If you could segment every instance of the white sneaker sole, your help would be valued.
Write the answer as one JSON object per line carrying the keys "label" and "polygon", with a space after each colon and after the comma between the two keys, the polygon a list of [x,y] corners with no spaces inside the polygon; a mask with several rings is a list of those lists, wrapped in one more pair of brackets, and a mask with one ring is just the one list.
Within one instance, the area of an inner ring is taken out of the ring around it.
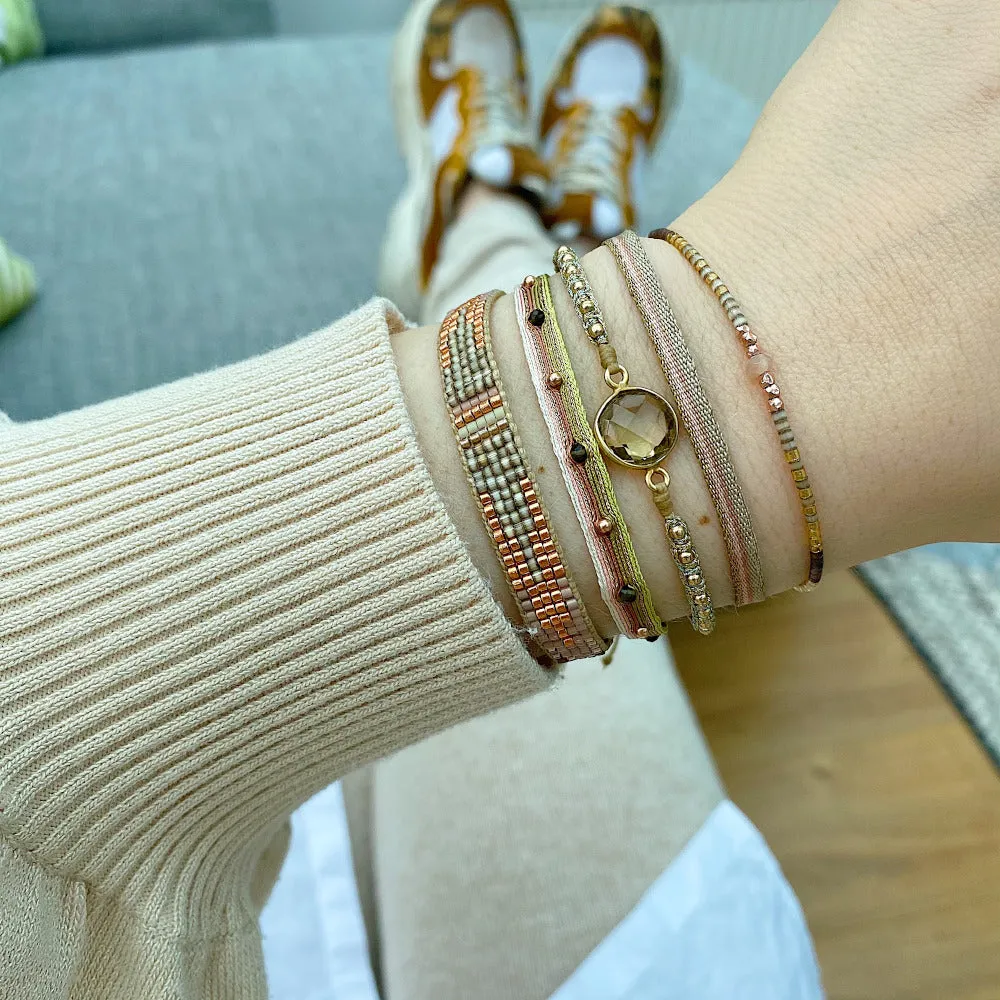
{"label": "white sneaker sole", "polygon": [[407,165],[408,182],[390,214],[380,256],[378,286],[380,293],[393,300],[405,315],[412,319],[418,318],[424,291],[421,286],[422,244],[431,213],[436,173],[432,150],[419,99],[420,54],[428,20],[439,0],[420,0],[411,6],[395,37],[390,75],[395,128],[398,142]]}

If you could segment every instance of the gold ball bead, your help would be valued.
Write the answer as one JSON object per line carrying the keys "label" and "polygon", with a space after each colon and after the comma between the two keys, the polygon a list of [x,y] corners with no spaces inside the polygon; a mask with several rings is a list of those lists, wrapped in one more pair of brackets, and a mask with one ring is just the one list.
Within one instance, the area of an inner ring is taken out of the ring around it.
{"label": "gold ball bead", "polygon": [[563,384],[563,378],[559,372],[552,372],[548,377],[548,385],[554,389],[559,389]]}
{"label": "gold ball bead", "polygon": [[699,594],[694,596],[693,603],[699,607],[707,607],[711,601],[707,594]]}
{"label": "gold ball bead", "polygon": [[585,290],[585,284],[581,279],[572,280],[569,286],[569,289],[572,294],[577,294]]}
{"label": "gold ball bead", "polygon": [[603,535],[609,535],[613,529],[613,524],[608,518],[602,518],[597,521],[596,526],[598,532]]}
{"label": "gold ball bead", "polygon": [[676,541],[679,541],[686,537],[686,532],[682,525],[672,525],[669,530],[670,538]]}
{"label": "gold ball bead", "polygon": [[523,279],[523,286],[530,288],[534,286],[536,282],[535,276],[529,275]]}
{"label": "gold ball bead", "polygon": [[593,312],[596,307],[594,301],[588,298],[584,298],[579,301],[578,307],[581,313],[586,315]]}
{"label": "gold ball bead", "polygon": [[588,326],[587,331],[591,338],[596,338],[602,336],[605,332],[605,327],[601,322],[595,321]]}
{"label": "gold ball bead", "polygon": [[679,553],[678,558],[679,562],[683,565],[692,565],[695,561],[695,554],[690,550],[684,550]]}
{"label": "gold ball bead", "polygon": [[636,631],[636,636],[639,638],[646,638],[649,634],[648,628],[644,627],[639,627]]}
{"label": "gold ball bead", "polygon": [[686,576],[686,581],[689,587],[694,588],[699,588],[703,583],[703,577],[697,573],[692,573]]}

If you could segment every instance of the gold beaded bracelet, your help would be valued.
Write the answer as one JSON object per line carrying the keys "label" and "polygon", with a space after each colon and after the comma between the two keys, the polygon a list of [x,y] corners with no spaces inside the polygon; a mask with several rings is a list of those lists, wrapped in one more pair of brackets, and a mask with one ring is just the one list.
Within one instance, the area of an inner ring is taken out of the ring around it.
{"label": "gold beaded bracelet", "polygon": [[[597,348],[606,383],[612,392],[600,407],[594,421],[594,428],[601,450],[618,464],[645,472],[645,481],[663,521],[667,542],[689,605],[691,626],[702,635],[711,634],[715,626],[714,607],[688,525],[674,509],[669,487],[670,477],[663,465],[678,439],[679,422],[673,407],[664,397],[647,388],[630,386],[628,371],[618,361],[616,352],[609,342],[606,324],[579,258],[570,246],[560,246],[554,253],[553,262],[562,279],[588,337]],[[650,421],[648,433],[639,433],[634,429],[637,418],[644,417]]]}
{"label": "gold beaded bracelet", "polygon": [[762,391],[784,455],[805,521],[809,561],[807,578],[794,589],[804,592],[814,590],[822,578],[824,565],[824,546],[817,504],[785,407],[780,388],[773,374],[773,360],[761,350],[756,336],[731,290],[698,250],[679,234],[666,227],[649,232],[650,238],[662,240],[676,249],[698,274],[717,298],[739,338],[751,369]]}

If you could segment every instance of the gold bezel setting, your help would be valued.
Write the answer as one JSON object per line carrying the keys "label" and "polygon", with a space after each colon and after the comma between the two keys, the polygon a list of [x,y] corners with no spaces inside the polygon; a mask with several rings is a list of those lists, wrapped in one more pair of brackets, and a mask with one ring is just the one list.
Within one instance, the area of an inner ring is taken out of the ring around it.
{"label": "gold bezel setting", "polygon": [[[679,436],[679,422],[676,412],[670,402],[658,393],[648,389],[629,385],[626,379],[619,383],[612,394],[601,405],[594,419],[594,431],[601,449],[605,455],[624,467],[638,469],[651,469],[661,464],[673,450]],[[666,434],[662,443],[654,447],[649,459],[634,459],[621,456],[606,439],[601,429],[601,420],[608,409],[624,395],[629,393],[641,395],[653,400],[662,411],[666,419]]]}

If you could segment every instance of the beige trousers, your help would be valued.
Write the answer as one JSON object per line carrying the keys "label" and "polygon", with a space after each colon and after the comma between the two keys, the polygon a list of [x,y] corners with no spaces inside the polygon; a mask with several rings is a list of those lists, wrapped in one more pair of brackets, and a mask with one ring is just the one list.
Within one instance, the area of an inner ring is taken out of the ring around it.
{"label": "beige trousers", "polygon": [[[449,730],[347,779],[345,790],[356,870],[376,973],[384,1000],[546,1000],[629,911],[723,797],[720,783],[664,643],[624,642],[609,669],[592,660],[571,665],[563,681],[546,694]],[[423,322],[435,323],[454,305],[488,288],[511,289],[526,274],[550,270],[553,245],[528,207],[486,204],[450,229],[425,304]]]}

